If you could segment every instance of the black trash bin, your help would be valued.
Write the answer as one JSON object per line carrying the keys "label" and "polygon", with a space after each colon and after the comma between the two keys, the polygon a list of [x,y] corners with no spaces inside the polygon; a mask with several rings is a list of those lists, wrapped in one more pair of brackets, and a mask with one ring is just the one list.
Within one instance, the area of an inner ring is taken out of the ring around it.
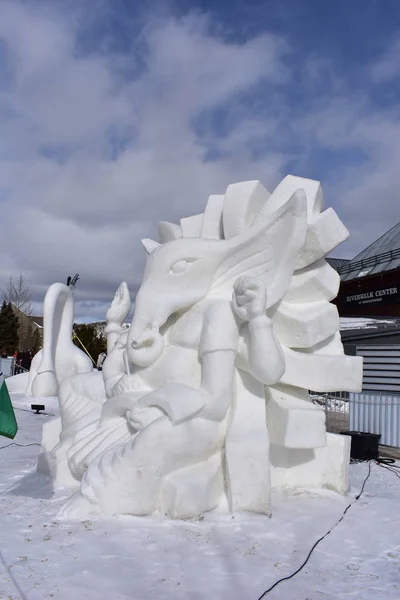
{"label": "black trash bin", "polygon": [[379,456],[379,441],[382,435],[355,431],[345,431],[340,434],[351,436],[351,458],[355,460],[376,460]]}

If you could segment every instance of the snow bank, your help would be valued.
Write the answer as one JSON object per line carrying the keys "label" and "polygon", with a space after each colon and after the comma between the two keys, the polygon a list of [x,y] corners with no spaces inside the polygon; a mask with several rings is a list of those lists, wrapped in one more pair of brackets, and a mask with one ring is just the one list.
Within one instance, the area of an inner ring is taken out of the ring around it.
{"label": "snow bank", "polygon": [[376,319],[370,318],[348,317],[340,317],[340,330],[342,331],[346,330],[363,329],[375,329],[382,325],[395,325],[396,323],[395,319],[390,320]]}

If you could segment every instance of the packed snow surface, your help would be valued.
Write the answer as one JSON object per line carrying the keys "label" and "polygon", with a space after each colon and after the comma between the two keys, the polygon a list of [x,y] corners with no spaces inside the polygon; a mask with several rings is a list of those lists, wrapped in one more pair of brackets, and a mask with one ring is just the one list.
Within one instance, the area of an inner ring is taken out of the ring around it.
{"label": "packed snow surface", "polygon": [[[122,517],[100,521],[57,522],[58,509],[68,491],[53,488],[52,483],[35,471],[39,446],[18,447],[14,445],[4,448],[11,441],[0,438],[0,517],[0,598],[16,600],[203,600],[255,600],[277,580],[290,574],[300,566],[314,542],[337,522],[348,503],[353,502],[368,472],[367,463],[350,465],[352,491],[346,498],[327,490],[321,494],[287,491],[274,494],[272,518],[247,514],[233,516],[225,512],[206,514],[203,520],[171,522],[159,518]],[[398,508],[400,478],[372,463],[371,473],[363,494],[347,513],[344,518],[315,550],[305,568],[294,578],[282,583],[266,596],[266,600],[380,600],[400,600],[400,512]],[[40,442],[42,424],[52,417],[48,415],[35,415],[29,410],[31,398],[13,397],[19,424],[16,442],[22,444]],[[57,399],[42,399],[48,413],[57,413]]]}
{"label": "packed snow surface", "polygon": [[340,317],[340,330],[342,331],[346,330],[365,329],[375,329],[379,327],[385,326],[393,326],[396,324],[396,320],[392,319],[378,319],[359,317]]}

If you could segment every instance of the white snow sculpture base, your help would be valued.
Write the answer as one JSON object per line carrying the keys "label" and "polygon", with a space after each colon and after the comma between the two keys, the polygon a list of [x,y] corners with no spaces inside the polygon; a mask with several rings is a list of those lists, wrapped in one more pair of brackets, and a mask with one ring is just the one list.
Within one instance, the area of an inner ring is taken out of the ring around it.
{"label": "white snow sculpture base", "polygon": [[58,466],[52,451],[59,442],[60,436],[62,430],[61,417],[57,417],[49,421],[43,425],[41,445],[40,453],[38,458],[37,471],[55,480],[58,480]]}
{"label": "white snow sculpture base", "polygon": [[162,501],[160,509],[161,514],[174,519],[185,519],[194,518],[205,512],[209,512],[218,506],[224,493],[224,480],[220,456],[212,457],[207,461],[199,464],[194,467],[181,469],[167,477],[162,492]]}
{"label": "white snow sculpture base", "polygon": [[[259,471],[258,476],[262,478],[270,476],[272,488],[329,489],[343,495],[347,494],[349,487],[348,482],[351,440],[349,436],[326,433],[327,445],[321,448],[313,449],[286,448],[273,444],[269,447],[263,443],[265,454],[262,458],[259,454],[260,446],[252,438],[252,443],[246,443],[246,454],[239,454],[240,444],[235,448],[235,432],[232,430],[228,448],[233,464],[237,463],[237,471],[231,475],[239,480],[238,489],[242,491],[241,495],[233,488],[226,504],[232,512],[248,511],[270,515],[270,493],[267,498],[257,496],[254,492],[254,486],[260,483],[252,478],[256,473],[254,469]],[[221,462],[221,457],[213,457],[208,461],[193,467],[182,469],[167,477],[162,491],[163,499],[159,513],[173,519],[189,519],[214,509],[220,504],[226,490]],[[61,430],[61,419],[57,417],[43,426],[42,442],[37,471],[55,480],[62,486],[77,488],[80,483],[71,476],[66,463],[59,461],[51,450],[58,443]],[[243,491],[247,491],[248,498],[259,497],[260,505],[249,504]],[[255,410],[253,423],[264,425],[265,421],[257,419],[261,414]],[[240,487],[245,482],[251,489]],[[231,455],[238,451],[236,457]]]}
{"label": "white snow sculpture base", "polygon": [[325,412],[322,408],[313,404],[309,397],[308,391],[300,388],[280,384],[266,390],[267,406],[267,418],[270,442],[284,448],[303,449],[324,447],[326,443]]}
{"label": "white snow sculpture base", "polygon": [[50,477],[62,486],[75,487],[80,484],[73,476],[70,469],[68,452],[72,444],[77,438],[84,428],[100,418],[102,405],[105,400],[104,384],[101,372],[93,371],[89,373],[74,375],[65,379],[61,384],[59,390],[60,416],[44,425],[41,448],[41,453],[38,460],[38,471]]}
{"label": "white snow sculpture base", "polygon": [[351,437],[343,435],[327,433],[327,446],[322,448],[310,449],[301,449],[285,448],[272,444],[270,453],[271,463],[271,482],[273,488],[287,487],[303,489],[321,489],[326,488],[345,495],[349,489],[348,479],[350,458]]}
{"label": "white snow sculpture base", "polygon": [[72,476],[68,466],[67,455],[66,451],[56,452],[59,445],[62,428],[61,417],[58,417],[44,424],[40,452],[37,465],[37,471],[42,474],[52,479],[58,484],[64,487],[77,488],[80,483]]}
{"label": "white snow sculpture base", "polygon": [[18,394],[29,395],[26,392],[28,387],[30,374],[27,372],[23,373],[9,377],[6,380],[7,387],[10,394]]}
{"label": "white snow sculpture base", "polygon": [[59,444],[59,440],[62,429],[61,417],[59,416],[47,422],[43,426],[42,433],[41,448],[42,452],[51,452],[58,442]]}

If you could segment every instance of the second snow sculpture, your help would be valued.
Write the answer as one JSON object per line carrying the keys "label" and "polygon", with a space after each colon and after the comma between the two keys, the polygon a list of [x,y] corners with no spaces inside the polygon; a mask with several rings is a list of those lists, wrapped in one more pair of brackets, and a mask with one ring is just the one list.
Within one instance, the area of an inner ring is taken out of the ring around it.
{"label": "second snow sculpture", "polygon": [[308,391],[360,390],[362,359],[344,356],[340,340],[337,309],[329,302],[336,296],[340,278],[323,258],[349,235],[331,208],[321,214],[322,194],[319,182],[287,176],[271,195],[258,181],[230,185],[224,196],[210,196],[204,214],[180,220],[180,225],[160,223],[161,244],[150,240],[142,240],[148,255],[143,280],[136,299],[133,319],[129,331],[122,326],[131,306],[126,284],[122,284],[107,315],[108,355],[103,367],[104,393],[94,391],[88,374],[66,378],[59,391],[63,431],[54,454],[78,489],[61,511],[67,519],[97,513],[145,515],[157,511],[174,518],[188,518],[216,508],[226,496],[231,509],[269,513],[271,481],[273,485],[328,486],[345,492],[349,448],[347,437],[326,435],[324,413],[310,402]]}
{"label": "second snow sculpture", "polygon": [[43,311],[44,315],[43,330],[43,348],[34,356],[29,372],[21,374],[8,378],[7,385],[11,393],[23,393],[28,396],[38,396],[42,397],[57,396],[60,384],[63,380],[77,373],[89,373],[94,369],[91,359],[74,344],[72,340],[74,317],[74,311],[73,296],[70,288],[62,283],[55,283],[50,286],[45,296]]}

